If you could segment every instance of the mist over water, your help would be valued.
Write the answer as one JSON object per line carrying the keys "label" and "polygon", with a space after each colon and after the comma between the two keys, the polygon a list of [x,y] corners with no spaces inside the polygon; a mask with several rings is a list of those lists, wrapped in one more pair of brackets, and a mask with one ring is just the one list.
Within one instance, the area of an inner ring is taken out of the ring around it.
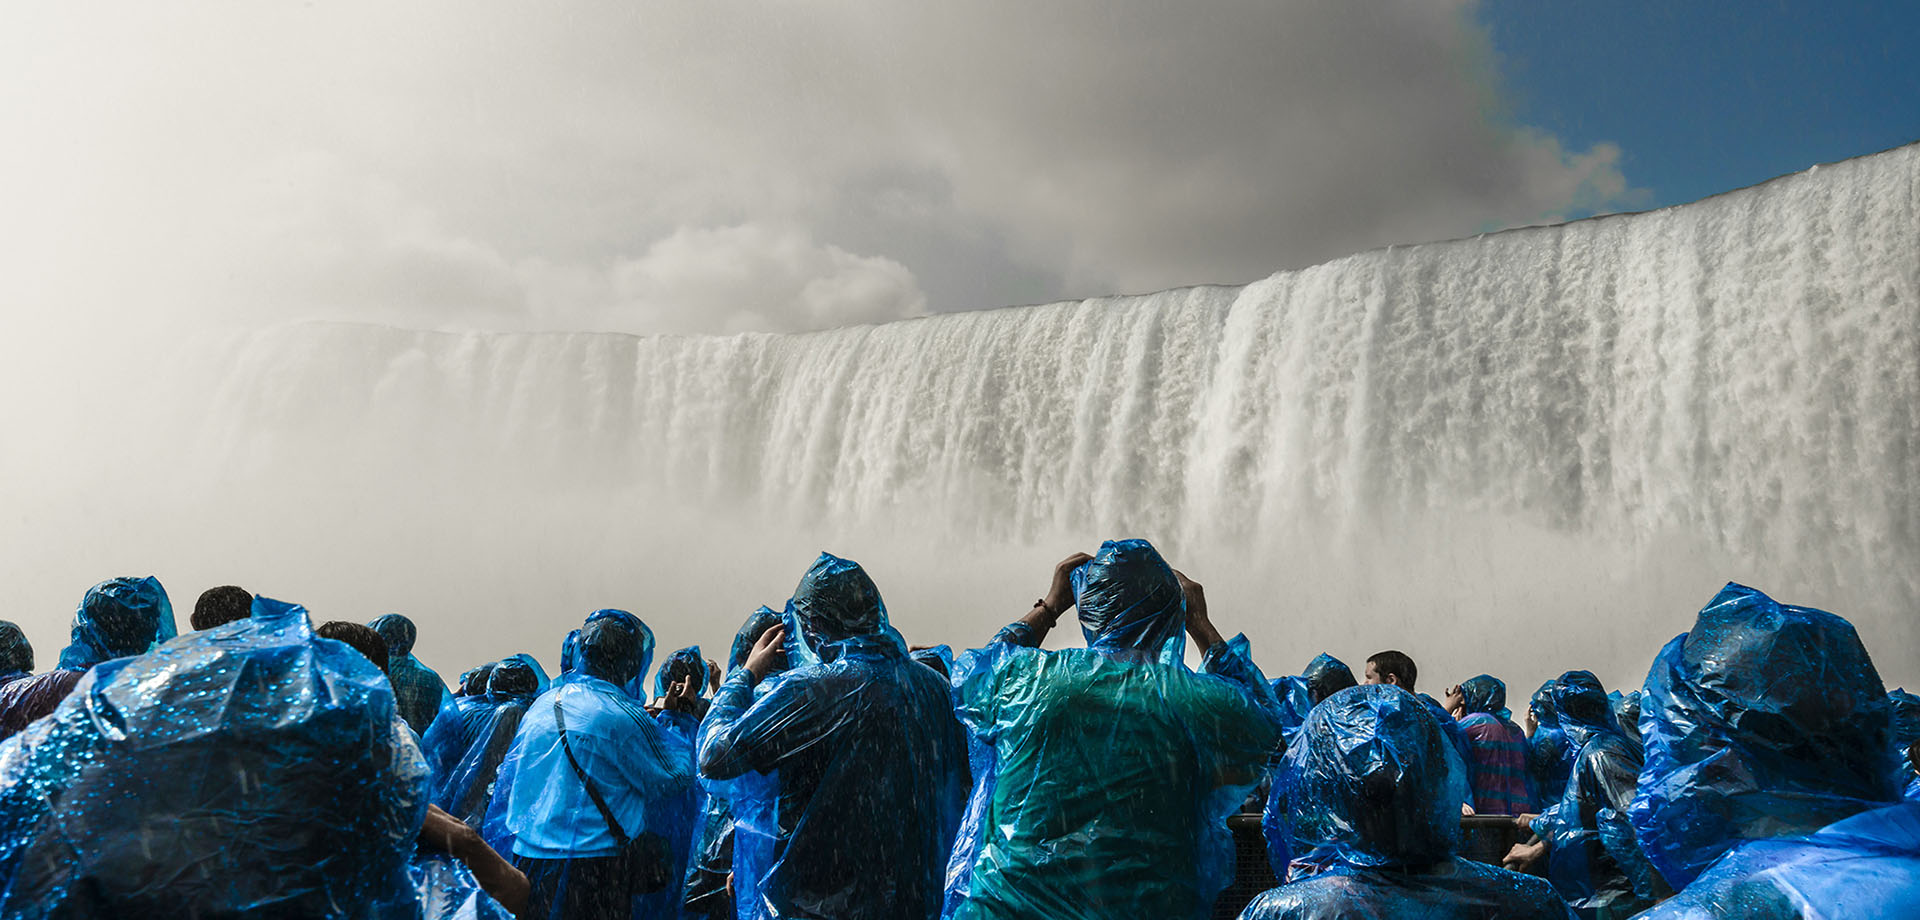
{"label": "mist over water", "polygon": [[1206,587],[1220,628],[1248,633],[1269,676],[1294,672],[1324,649],[1359,667],[1370,652],[1396,646],[1417,658],[1427,692],[1483,671],[1507,678],[1517,704],[1539,680],[1573,666],[1637,687],[1654,652],[1728,579],[1848,616],[1861,630],[1889,687],[1920,680],[1920,147],[1911,145],[1673,209],[1367,253],[1253,283],[963,314],[813,334],[717,337],[456,333],[317,323],[197,340],[164,383],[146,389],[139,464],[53,452],[1,524],[31,586],[21,620],[49,665],[81,590],[107,575],[159,573],[183,620],[198,590],[228,581],[311,606],[318,620],[406,612],[422,626],[418,654],[445,674],[523,649],[554,665],[560,638],[594,607],[625,606],[650,622],[664,650],[699,641],[716,658],[747,611],[780,603],[821,548],[867,563],[909,641],[977,646],[1043,592],[1052,563],[1109,537],[1144,536]]}

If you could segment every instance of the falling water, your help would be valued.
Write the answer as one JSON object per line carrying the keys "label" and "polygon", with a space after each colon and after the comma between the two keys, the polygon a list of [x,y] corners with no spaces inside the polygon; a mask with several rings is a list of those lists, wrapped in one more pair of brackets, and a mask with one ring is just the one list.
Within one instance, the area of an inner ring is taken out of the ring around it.
{"label": "falling water", "polygon": [[779,603],[816,548],[868,560],[910,640],[978,643],[1037,596],[1054,559],[1108,537],[1145,535],[1208,587],[1222,628],[1247,631],[1269,673],[1291,673],[1324,648],[1356,664],[1381,647],[1403,647],[1422,662],[1426,690],[1487,670],[1525,684],[1574,666],[1637,685],[1653,652],[1728,578],[1854,618],[1890,684],[1920,678],[1920,149],[1910,145],[1672,209],[1365,253],[1249,284],[966,313],[802,335],[668,336],[448,333],[347,325],[284,326],[220,345],[224,381],[195,402],[181,488],[279,522],[222,550],[238,568],[337,600],[362,620],[393,603],[423,620],[422,655],[452,667],[526,648],[549,660],[567,619],[604,604],[641,610],[671,642],[723,642],[754,604]]}

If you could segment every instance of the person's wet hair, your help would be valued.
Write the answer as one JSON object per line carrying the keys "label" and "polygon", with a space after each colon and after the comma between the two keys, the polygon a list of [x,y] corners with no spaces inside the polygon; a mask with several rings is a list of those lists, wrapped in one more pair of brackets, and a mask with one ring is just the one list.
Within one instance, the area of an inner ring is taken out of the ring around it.
{"label": "person's wet hair", "polygon": [[252,597],[245,589],[232,585],[224,585],[205,590],[198,598],[190,618],[190,624],[195,631],[210,629],[250,617],[252,607]]}
{"label": "person's wet hair", "polygon": [[347,621],[330,621],[317,628],[314,633],[316,637],[339,641],[353,648],[379,668],[383,674],[387,674],[389,656],[386,641],[378,632],[364,625]]}
{"label": "person's wet hair", "polygon": [[1399,650],[1386,650],[1371,656],[1367,663],[1373,666],[1376,674],[1383,683],[1390,676],[1394,677],[1396,685],[1409,692],[1414,692],[1417,676],[1417,668],[1412,658]]}

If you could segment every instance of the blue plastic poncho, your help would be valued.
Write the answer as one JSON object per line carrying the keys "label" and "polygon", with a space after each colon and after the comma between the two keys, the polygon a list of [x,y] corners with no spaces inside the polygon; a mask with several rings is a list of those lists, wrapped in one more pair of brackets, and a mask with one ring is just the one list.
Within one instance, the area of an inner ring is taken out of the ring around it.
{"label": "blue plastic poncho", "polygon": [[691,689],[694,695],[692,712],[674,710],[661,712],[660,716],[665,722],[679,728],[691,744],[694,739],[694,734],[709,705],[705,697],[709,679],[707,663],[698,645],[677,650],[669,655],[655,675],[655,697],[664,701],[673,683],[691,678]]}
{"label": "blue plastic poncho", "polygon": [[394,707],[390,686],[378,669],[345,644],[314,639],[304,608],[256,598],[251,618],[181,637],[139,657],[117,658],[95,666],[53,715],[0,746],[0,915],[11,917],[444,917],[443,909],[464,905],[481,917],[507,917],[459,866],[416,855],[415,843],[427,806],[425,764]]}
{"label": "blue plastic poncho", "polygon": [[1641,749],[1618,730],[1606,692],[1597,678],[1588,671],[1568,671],[1554,681],[1553,702],[1562,731],[1577,751],[1573,773],[1559,801],[1546,808],[1533,822],[1533,831],[1549,845],[1547,874],[1557,890],[1576,908],[1627,911],[1643,907],[1664,891],[1637,842],[1628,815],[1642,763]]}
{"label": "blue plastic poncho", "polygon": [[508,759],[514,766],[513,784],[506,786],[506,766],[496,784],[495,801],[508,798],[507,819],[516,856],[557,859],[614,855],[616,837],[590,799],[562,748],[555,710],[556,702],[565,710],[570,747],[583,768],[595,781],[628,838],[647,830],[662,831],[649,823],[649,803],[685,789],[691,782],[691,748],[655,722],[631,690],[652,659],[652,635],[640,620],[624,610],[604,609],[591,614],[581,632],[576,670],[572,679],[556,683],[529,706]]}
{"label": "blue plastic poncho", "polygon": [[0,620],[0,686],[31,674],[34,667],[34,658],[32,646],[19,626],[9,621]]}
{"label": "blue plastic poncho", "polygon": [[955,658],[950,646],[942,644],[927,648],[911,651],[909,657],[913,660],[933,669],[944,678],[950,678]]}
{"label": "blue plastic poncho", "polygon": [[1578,748],[1570,743],[1559,725],[1558,713],[1553,709],[1552,696],[1556,681],[1548,680],[1541,685],[1530,699],[1529,708],[1535,727],[1528,740],[1527,769],[1540,810],[1560,801],[1571,775]]}
{"label": "blue plastic poncho", "polygon": [[1358,685],[1350,668],[1338,659],[1326,653],[1321,653],[1314,658],[1302,672],[1310,702],[1315,705],[1339,691]]}
{"label": "blue plastic poncho", "polygon": [[1901,803],[1888,742],[1889,704],[1873,663],[1850,623],[1824,611],[1779,604],[1757,590],[1730,583],[1702,610],[1692,631],[1668,643],[1653,663],[1642,700],[1646,761],[1631,814],[1644,848],[1668,881],[1687,890],[1654,914],[1663,918],[1712,916],[1889,918],[1920,916],[1920,805]]}
{"label": "blue plastic poncho", "polygon": [[64,670],[84,670],[111,659],[141,654],[178,635],[168,595],[157,579],[150,576],[145,578],[121,577],[102,582],[88,591],[77,609],[72,626],[70,644],[61,652],[58,667]]}
{"label": "blue plastic poncho", "polygon": [[440,710],[449,704],[451,693],[437,673],[423,664],[412,653],[417,634],[415,623],[401,614],[386,614],[367,624],[387,641],[389,656],[389,673],[402,716],[416,733],[424,734]]}
{"label": "blue plastic poncho", "polygon": [[1920,764],[1916,764],[1912,754],[1913,745],[1920,741],[1920,697],[1901,689],[1888,693],[1891,716],[1891,744],[1900,784],[1906,786],[1920,780]]}
{"label": "blue plastic poncho", "polygon": [[527,707],[542,689],[542,675],[522,657],[506,658],[488,669],[489,680],[485,692],[478,697],[462,696],[433,722],[421,743],[433,771],[432,803],[475,828],[483,827],[497,771],[512,745]]}
{"label": "blue plastic poncho", "polygon": [[[683,892],[683,905],[686,913],[694,916],[735,917],[733,901],[726,891],[727,877],[732,872],[744,879],[761,877],[760,867],[769,866],[772,840],[768,838],[757,861],[753,855],[747,855],[743,862],[736,862],[735,814],[728,798],[731,789],[745,780],[717,781],[701,777],[698,784],[702,792],[701,813],[692,844]],[[782,615],[763,605],[746,619],[732,643],[727,668],[729,674],[743,666],[753,646],[765,632],[782,624]],[[757,822],[760,827],[775,826],[774,818],[768,817]],[[775,796],[769,795],[754,797],[772,801]],[[764,680],[757,689],[766,688]]]}
{"label": "blue plastic poncho", "polygon": [[454,695],[456,699],[484,697],[487,691],[487,683],[495,663],[488,662],[471,669],[461,674]]}
{"label": "blue plastic poncho", "polygon": [[155,578],[120,577],[106,581],[88,589],[77,609],[72,624],[71,643],[62,651],[56,669],[34,676],[20,676],[0,686],[0,740],[9,737],[50,713],[69,695],[87,670],[104,661],[141,654],[177,634],[166,593]]}
{"label": "blue plastic poncho", "polygon": [[[911,660],[890,627],[878,589],[858,564],[823,553],[802,578],[787,609],[789,670],[759,682],[744,667],[725,680],[700,731],[700,772],[711,780],[733,781],[727,791],[736,816],[735,886],[741,917],[928,918],[939,911],[946,860],[964,802],[965,738],[952,714],[950,691],[938,675]],[[759,854],[772,860],[742,873],[742,857]]]}
{"label": "blue plastic poncho", "polygon": [[1505,683],[1490,675],[1482,674],[1460,682],[1462,714],[1455,720],[1461,732],[1469,740],[1468,772],[1473,792],[1472,805],[1477,813],[1514,815],[1535,811],[1537,802],[1527,775],[1527,741],[1521,730],[1511,720],[1511,711],[1507,708]]}
{"label": "blue plastic poncho", "polygon": [[1459,806],[1465,784],[1462,768],[1437,719],[1414,696],[1395,686],[1373,685],[1341,690],[1314,708],[1300,742],[1289,749],[1277,794],[1285,805],[1278,820],[1283,832],[1302,851],[1320,854],[1319,872],[1262,894],[1241,914],[1242,920],[1344,920],[1349,917],[1406,920],[1466,920],[1486,917],[1567,920],[1572,916],[1547,882],[1456,857],[1461,837]]}
{"label": "blue plastic poncho", "polygon": [[1280,739],[1280,707],[1240,638],[1209,647],[1198,675],[1183,664],[1186,601],[1175,575],[1147,541],[1107,541],[1092,560],[1071,573],[1086,648],[1044,652],[1027,624],[1016,621],[984,648],[963,654],[954,672],[957,711],[974,739],[992,753],[973,767],[982,816],[954,848],[955,917],[1203,917],[1232,876],[1232,844],[1224,823],[1261,776]]}
{"label": "blue plastic poncho", "polygon": [[1636,690],[1623,693],[1617,690],[1608,693],[1609,703],[1618,728],[1635,746],[1642,745],[1639,723],[1642,697],[1641,691]]}
{"label": "blue plastic poncho", "polygon": [[1459,686],[1463,699],[1463,709],[1467,714],[1484,713],[1504,721],[1511,719],[1511,712],[1506,703],[1506,688],[1504,682],[1490,675],[1482,674],[1461,682]]}

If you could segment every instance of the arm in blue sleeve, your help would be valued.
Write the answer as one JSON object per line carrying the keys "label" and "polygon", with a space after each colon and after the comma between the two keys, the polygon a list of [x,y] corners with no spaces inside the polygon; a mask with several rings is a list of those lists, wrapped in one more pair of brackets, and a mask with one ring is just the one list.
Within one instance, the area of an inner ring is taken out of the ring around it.
{"label": "arm in blue sleeve", "polygon": [[1250,655],[1250,641],[1242,634],[1237,634],[1233,639],[1211,645],[1203,655],[1200,672],[1229,680],[1247,690],[1260,710],[1270,718],[1276,730],[1286,723],[1284,705]]}
{"label": "arm in blue sleeve", "polygon": [[718,780],[732,779],[749,771],[771,772],[790,754],[806,747],[832,731],[846,715],[848,696],[831,674],[805,673],[814,669],[792,670],[769,679],[765,691],[755,698],[751,674],[743,668],[723,683],[700,730],[699,764],[701,775]]}

